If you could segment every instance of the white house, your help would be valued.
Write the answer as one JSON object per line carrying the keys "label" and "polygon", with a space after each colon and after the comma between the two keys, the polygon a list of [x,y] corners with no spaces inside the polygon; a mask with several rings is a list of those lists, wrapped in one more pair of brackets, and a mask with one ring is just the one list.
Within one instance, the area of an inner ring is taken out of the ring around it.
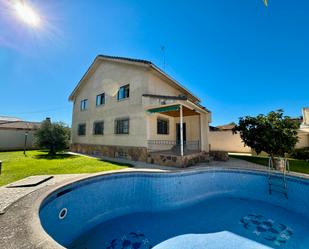
{"label": "white house", "polygon": [[99,55],[95,59],[68,99],[73,102],[72,133],[72,151],[111,157],[119,157],[165,165],[185,166],[204,159],[209,151],[208,132],[212,113],[200,104],[200,99],[156,66],[149,61],[119,57]]}
{"label": "white house", "polygon": [[24,121],[20,119],[12,117],[0,117],[0,151],[19,150],[26,148],[27,149],[34,149],[35,147],[33,139],[35,131],[38,129],[41,123],[35,122]]}

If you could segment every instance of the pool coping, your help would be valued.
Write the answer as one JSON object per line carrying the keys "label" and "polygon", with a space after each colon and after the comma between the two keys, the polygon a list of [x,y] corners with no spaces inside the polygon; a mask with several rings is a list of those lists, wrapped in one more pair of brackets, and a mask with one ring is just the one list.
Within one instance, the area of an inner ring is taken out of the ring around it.
{"label": "pool coping", "polygon": [[[249,172],[257,174],[268,174],[268,170],[231,167],[204,167],[200,168],[169,170],[147,169],[127,169],[96,173],[91,175],[83,176],[72,179],[66,180],[62,182],[36,191],[22,198],[12,205],[12,208],[8,208],[7,212],[0,216],[0,219],[7,219],[2,229],[0,224],[0,231],[1,239],[5,238],[6,239],[4,248],[10,249],[17,248],[40,248],[44,249],[65,248],[59,244],[45,231],[40,222],[39,213],[41,206],[49,197],[60,189],[69,185],[75,184],[83,181],[110,175],[147,173],[156,174],[175,174],[183,173],[184,175],[204,172],[209,171],[213,172],[220,171],[230,171]],[[295,180],[304,181],[309,180],[309,175],[290,172],[286,176]],[[25,210],[24,206],[29,206]],[[20,219],[24,218],[21,223]],[[17,233],[22,230],[21,234]],[[23,207],[21,210],[19,206]]]}

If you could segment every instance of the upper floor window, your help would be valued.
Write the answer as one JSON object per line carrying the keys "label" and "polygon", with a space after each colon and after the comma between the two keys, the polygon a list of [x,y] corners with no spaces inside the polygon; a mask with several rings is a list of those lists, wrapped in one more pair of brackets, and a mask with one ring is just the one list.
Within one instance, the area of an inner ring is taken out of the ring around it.
{"label": "upper floor window", "polygon": [[93,134],[96,135],[103,135],[104,133],[104,122],[102,121],[96,121],[98,122],[94,122],[93,127]]}
{"label": "upper floor window", "polygon": [[157,134],[169,134],[169,121],[164,119],[157,119]]}
{"label": "upper floor window", "polygon": [[82,111],[87,110],[88,106],[88,100],[86,99],[82,100],[81,99],[80,106],[80,110]]}
{"label": "upper floor window", "polygon": [[120,120],[115,120],[115,134],[129,134],[129,119],[118,119]]}
{"label": "upper floor window", "polygon": [[96,96],[96,106],[99,106],[105,104],[105,93],[103,93]]}
{"label": "upper floor window", "polygon": [[120,87],[118,92],[117,99],[119,100],[129,98],[130,92],[129,84],[121,87]]}
{"label": "upper floor window", "polygon": [[79,124],[78,127],[78,134],[79,136],[83,136],[86,135],[86,124]]}

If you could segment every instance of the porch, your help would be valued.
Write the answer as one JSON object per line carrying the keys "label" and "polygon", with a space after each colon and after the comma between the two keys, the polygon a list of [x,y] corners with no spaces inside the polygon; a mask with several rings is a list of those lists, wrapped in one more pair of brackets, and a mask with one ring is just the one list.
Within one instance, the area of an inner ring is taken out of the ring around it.
{"label": "porch", "polygon": [[164,103],[160,105],[147,108],[148,118],[148,132],[147,136],[148,138],[147,145],[148,151],[152,153],[157,152],[167,154],[182,156],[202,151],[202,147],[203,139],[202,134],[204,128],[201,123],[201,119],[202,113],[195,104],[186,102],[179,100],[169,104]]}

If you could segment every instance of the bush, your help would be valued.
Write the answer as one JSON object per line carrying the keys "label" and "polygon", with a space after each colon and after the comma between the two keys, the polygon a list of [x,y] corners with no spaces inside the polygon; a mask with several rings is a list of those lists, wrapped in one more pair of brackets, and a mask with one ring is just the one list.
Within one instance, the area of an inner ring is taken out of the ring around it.
{"label": "bush", "polygon": [[309,160],[309,147],[305,147],[307,148],[303,148],[295,149],[290,155],[291,158],[303,160]]}

